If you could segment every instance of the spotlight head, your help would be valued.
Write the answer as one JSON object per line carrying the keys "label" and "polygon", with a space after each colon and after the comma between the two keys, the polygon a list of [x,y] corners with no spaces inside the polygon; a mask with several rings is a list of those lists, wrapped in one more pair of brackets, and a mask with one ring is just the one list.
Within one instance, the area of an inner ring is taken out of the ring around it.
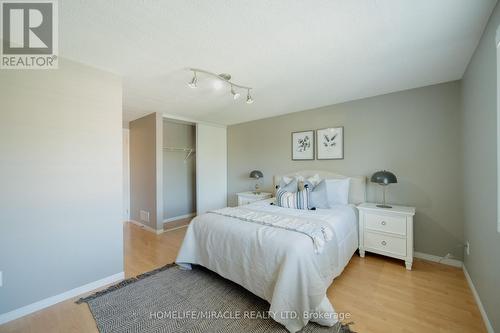
{"label": "spotlight head", "polygon": [[246,103],[248,104],[252,104],[254,101],[251,96],[250,94],[250,90],[248,90],[247,95]]}
{"label": "spotlight head", "polygon": [[233,95],[233,99],[236,100],[240,97],[240,93],[236,92],[232,86],[231,87],[231,94]]}
{"label": "spotlight head", "polygon": [[194,75],[192,79],[188,84],[189,87],[192,88],[197,88],[197,79],[196,72],[192,72],[194,73]]}

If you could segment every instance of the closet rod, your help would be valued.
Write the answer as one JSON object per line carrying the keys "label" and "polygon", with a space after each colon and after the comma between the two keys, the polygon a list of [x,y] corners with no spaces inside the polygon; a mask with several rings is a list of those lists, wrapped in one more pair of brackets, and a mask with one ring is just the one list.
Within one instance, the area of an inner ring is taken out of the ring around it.
{"label": "closet rod", "polygon": [[171,147],[163,147],[163,150],[178,152],[187,152],[187,154],[185,158],[184,159],[184,163],[186,163],[190,156],[195,153],[195,149],[193,148],[189,148]]}
{"label": "closet rod", "polygon": [[194,148],[180,147],[163,147],[164,150],[177,151],[190,152],[194,152],[195,150]]}

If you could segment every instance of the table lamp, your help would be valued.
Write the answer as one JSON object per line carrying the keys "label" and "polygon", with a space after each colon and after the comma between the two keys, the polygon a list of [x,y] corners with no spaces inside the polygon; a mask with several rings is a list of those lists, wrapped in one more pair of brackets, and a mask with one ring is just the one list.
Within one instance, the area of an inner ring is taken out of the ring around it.
{"label": "table lamp", "polygon": [[260,194],[259,184],[259,180],[264,177],[263,173],[261,171],[257,170],[254,170],[250,172],[249,178],[254,179],[255,181],[255,190],[252,192],[255,194]]}
{"label": "table lamp", "polygon": [[384,208],[392,208],[392,206],[386,204],[386,188],[389,184],[396,183],[397,183],[397,178],[392,172],[384,170],[380,171],[378,171],[373,174],[371,178],[371,182],[376,183],[382,186],[383,186],[383,204],[378,204],[377,207]]}

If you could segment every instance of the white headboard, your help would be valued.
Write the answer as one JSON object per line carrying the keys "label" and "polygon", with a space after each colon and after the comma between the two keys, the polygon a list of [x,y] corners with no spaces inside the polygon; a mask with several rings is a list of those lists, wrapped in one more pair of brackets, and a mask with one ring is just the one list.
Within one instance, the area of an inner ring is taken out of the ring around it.
{"label": "white headboard", "polygon": [[357,205],[366,201],[366,192],[367,180],[366,176],[348,176],[332,173],[333,172],[314,170],[304,170],[281,175],[275,175],[273,181],[273,189],[280,182],[281,178],[285,176],[290,177],[301,176],[307,178],[313,176],[317,174],[323,179],[337,179],[350,178],[349,203]]}

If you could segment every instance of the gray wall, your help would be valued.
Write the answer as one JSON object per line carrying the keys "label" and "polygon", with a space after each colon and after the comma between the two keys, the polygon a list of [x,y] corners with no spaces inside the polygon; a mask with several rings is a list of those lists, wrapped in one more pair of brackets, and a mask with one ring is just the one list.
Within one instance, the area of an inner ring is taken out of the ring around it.
{"label": "gray wall", "polygon": [[[272,175],[305,169],[321,169],[348,175],[371,175],[374,171],[382,169],[392,170],[398,177],[400,183],[389,186],[388,201],[392,203],[417,206],[415,225],[415,245],[416,251],[442,256],[451,251],[460,259],[464,253],[457,247],[463,240],[463,217],[461,213],[462,191],[460,113],[460,83],[453,82],[444,84],[415,89],[297,113],[240,124],[228,127],[228,199],[231,206],[236,204],[236,192],[250,189],[251,183],[247,174],[255,168],[264,172],[264,189],[272,190]],[[345,159],[330,161],[291,161],[291,131],[323,128],[331,126],[344,126],[345,136]],[[368,200],[381,200],[381,189],[374,185],[369,185]]]}
{"label": "gray wall", "polygon": [[[163,151],[163,211],[164,219],[180,216],[196,212],[196,157],[193,153],[188,160],[184,161],[187,154],[186,152]],[[194,125],[171,121],[163,120],[163,147],[195,147],[196,139],[196,130]]]}
{"label": "gray wall", "polygon": [[470,241],[470,256],[465,256],[465,265],[479,294],[494,329],[500,332],[500,235],[497,231],[497,141],[497,76],[497,59],[495,43],[496,30],[500,23],[500,11],[498,4],[492,15],[477,49],[469,65],[462,82],[463,127],[461,131],[463,134],[460,142],[464,150],[463,162],[464,166],[463,171],[465,190],[464,195],[465,239]]}
{"label": "gray wall", "polygon": [[9,311],[123,271],[122,180],[122,94],[121,78],[83,65],[60,59],[60,68],[56,70],[2,70],[0,77],[0,269],[3,273],[3,285],[0,289],[0,314]]}
{"label": "gray wall", "polygon": [[[132,220],[140,222],[154,229],[157,229],[157,216],[156,212],[158,211],[157,198],[157,149],[162,147],[157,147],[157,115],[154,113],[133,121],[129,123],[130,137],[130,215]],[[149,222],[141,220],[140,215],[140,210],[148,211],[150,217]]]}

